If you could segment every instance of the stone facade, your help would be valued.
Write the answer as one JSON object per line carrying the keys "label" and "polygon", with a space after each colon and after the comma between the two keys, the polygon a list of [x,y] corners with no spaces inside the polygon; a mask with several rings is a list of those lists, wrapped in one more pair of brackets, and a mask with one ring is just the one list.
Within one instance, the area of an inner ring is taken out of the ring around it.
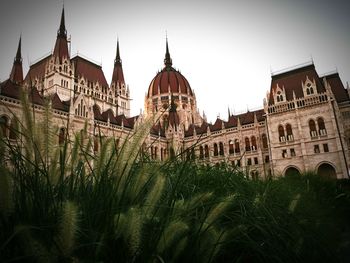
{"label": "stone facade", "polygon": [[348,89],[344,87],[337,72],[320,77],[311,63],[271,75],[271,86],[261,109],[234,115],[228,113],[227,121],[217,118],[214,124],[208,123],[204,115],[202,116],[197,108],[196,97],[187,80],[181,73],[173,68],[167,41],[163,69],[151,81],[145,99],[145,112],[138,116],[130,117],[130,89],[125,83],[118,40],[112,80],[108,85],[101,66],[81,56],[70,57],[63,11],[54,50],[50,55],[31,65],[26,77],[23,77],[20,41],[9,79],[0,84],[0,117],[2,133],[11,140],[17,139],[13,132],[19,126],[13,114],[23,119],[20,96],[21,90],[26,90],[35,113],[40,119],[47,103],[53,110],[52,122],[57,126],[58,144],[66,132],[71,135],[87,127],[87,136],[94,138],[93,151],[99,151],[99,137],[114,137],[120,145],[135,128],[147,117],[157,114],[161,116],[154,124],[143,146],[153,161],[164,161],[172,155],[183,153],[185,158],[192,158],[201,163],[216,164],[224,162],[247,171],[250,176],[264,178],[308,171],[315,171],[322,175],[348,179],[349,161],[350,123],[350,101]]}

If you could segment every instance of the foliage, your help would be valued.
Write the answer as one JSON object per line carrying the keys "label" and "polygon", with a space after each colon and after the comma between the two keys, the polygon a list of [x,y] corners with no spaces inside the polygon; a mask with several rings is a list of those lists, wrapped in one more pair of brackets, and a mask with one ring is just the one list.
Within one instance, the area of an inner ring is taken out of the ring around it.
{"label": "foliage", "polygon": [[18,139],[15,143],[2,136],[0,147],[2,154],[0,164],[0,256],[2,262],[24,261],[29,262],[167,262],[317,262],[346,262],[349,258],[347,252],[350,247],[350,230],[348,220],[350,213],[350,194],[348,181],[330,181],[311,174],[271,180],[252,180],[233,166],[207,166],[175,158],[164,163],[150,162],[146,155],[139,152],[154,120],[145,120],[117,151],[114,139],[100,139],[101,147],[99,153],[93,152],[93,143],[86,132],[72,135],[66,134],[65,143],[57,145],[58,130],[52,126],[49,107],[43,114],[43,118],[35,123],[24,99],[26,121],[21,123]]}

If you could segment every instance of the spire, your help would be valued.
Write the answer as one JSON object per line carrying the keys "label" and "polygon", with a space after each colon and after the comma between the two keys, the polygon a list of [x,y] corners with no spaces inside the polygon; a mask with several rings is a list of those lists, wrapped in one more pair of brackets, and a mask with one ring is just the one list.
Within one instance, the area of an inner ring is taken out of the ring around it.
{"label": "spire", "polygon": [[21,37],[20,37],[17,50],[16,56],[14,60],[13,66],[10,75],[10,80],[16,83],[21,83],[23,80],[23,70],[22,66],[21,47]]}
{"label": "spire", "polygon": [[174,99],[173,94],[171,94],[171,103],[169,111],[169,117],[168,115],[169,125],[171,125],[177,132],[177,129],[180,123],[178,114],[177,113],[177,106]]}
{"label": "spire", "polygon": [[121,87],[122,83],[124,86],[125,84],[124,76],[122,66],[122,61],[120,57],[119,44],[119,39],[117,39],[116,57],[114,61],[114,66],[112,78],[112,83],[115,83],[116,87],[118,83],[119,87]]}
{"label": "spire", "polygon": [[168,45],[168,39],[166,36],[166,52],[165,56],[164,63],[166,67],[171,67],[172,65],[172,60],[170,56]]}
{"label": "spire", "polygon": [[57,33],[58,38],[59,37],[63,37],[66,38],[67,36],[67,32],[65,26],[65,20],[64,7],[63,5],[62,11],[60,25],[59,29]]}
{"label": "spire", "polygon": [[60,26],[57,32],[57,37],[53,53],[54,56],[59,58],[61,63],[63,57],[69,58],[68,46],[67,37],[67,32],[65,26],[65,17],[64,8],[63,6],[62,11],[60,25]]}
{"label": "spire", "polygon": [[115,61],[115,65],[120,65],[121,67],[122,61],[120,57],[119,44],[119,39],[117,39],[117,44],[116,57],[114,63]]}

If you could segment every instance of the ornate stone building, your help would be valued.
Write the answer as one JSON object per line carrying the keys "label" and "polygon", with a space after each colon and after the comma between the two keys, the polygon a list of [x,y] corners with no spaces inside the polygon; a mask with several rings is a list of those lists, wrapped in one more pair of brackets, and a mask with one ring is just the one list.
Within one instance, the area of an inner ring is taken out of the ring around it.
{"label": "ornate stone building", "polygon": [[31,65],[25,77],[23,76],[20,40],[9,79],[0,84],[0,122],[2,133],[11,140],[17,139],[13,131],[19,126],[12,114],[21,116],[21,89],[27,90],[31,104],[39,116],[44,111],[47,101],[53,110],[53,122],[58,128],[58,144],[67,131],[70,135],[87,127],[88,136],[95,137],[93,151],[99,151],[99,136],[112,137],[123,140],[148,116],[161,113],[160,119],[155,122],[144,145],[151,159],[162,161],[177,153],[184,153],[185,158],[194,158],[197,162],[216,164],[224,162],[245,170],[253,177],[266,177],[313,171],[320,174],[340,178],[348,178],[349,162],[350,118],[350,104],[349,89],[344,87],[338,73],[319,76],[312,63],[272,75],[270,90],[261,109],[236,115],[229,114],[227,120],[217,119],[214,124],[209,123],[198,111],[196,97],[187,79],[178,71],[174,69],[167,42],[163,69],[151,80],[145,99],[145,112],[138,116],[130,117],[130,89],[125,83],[118,41],[111,84],[107,82],[101,66],[79,55],[70,57],[63,9],[53,53]]}

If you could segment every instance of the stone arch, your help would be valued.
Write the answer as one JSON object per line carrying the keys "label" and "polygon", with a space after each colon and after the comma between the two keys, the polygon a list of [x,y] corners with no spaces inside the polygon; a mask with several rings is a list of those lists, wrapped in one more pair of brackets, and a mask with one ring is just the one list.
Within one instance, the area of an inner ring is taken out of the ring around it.
{"label": "stone arch", "polygon": [[317,175],[318,175],[325,178],[330,178],[335,179],[337,178],[336,174],[336,170],[334,165],[332,163],[326,162],[322,162],[316,167]]}
{"label": "stone arch", "polygon": [[301,175],[301,173],[298,167],[294,166],[288,166],[285,170],[283,174],[284,174],[285,177],[293,176],[297,176]]}

